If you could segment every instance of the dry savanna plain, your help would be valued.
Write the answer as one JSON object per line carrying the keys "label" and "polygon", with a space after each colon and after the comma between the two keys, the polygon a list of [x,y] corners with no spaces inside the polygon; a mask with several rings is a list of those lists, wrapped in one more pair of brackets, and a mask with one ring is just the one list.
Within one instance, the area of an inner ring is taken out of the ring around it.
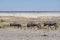
{"label": "dry savanna plain", "polygon": [[[7,16],[0,16],[0,40],[60,40],[60,17],[41,17],[33,18],[21,17]],[[57,30],[54,29],[54,26],[51,26],[52,28],[53,29],[49,28],[47,27],[49,26],[44,26],[43,23],[47,21],[49,21],[56,22],[58,26]],[[32,27],[34,26],[30,27],[27,27],[27,23],[29,22],[33,22],[42,24],[41,25],[41,26],[40,30],[37,26]],[[12,22],[21,24],[21,27],[18,28],[17,26],[10,26],[10,23],[14,23]]]}

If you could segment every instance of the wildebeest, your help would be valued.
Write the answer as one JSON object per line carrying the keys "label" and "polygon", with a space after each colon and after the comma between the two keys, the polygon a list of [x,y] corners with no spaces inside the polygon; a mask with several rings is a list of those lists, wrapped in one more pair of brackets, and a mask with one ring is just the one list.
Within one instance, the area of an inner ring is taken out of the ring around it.
{"label": "wildebeest", "polygon": [[27,25],[27,27],[32,27],[37,26],[39,29],[41,27],[40,23],[30,22],[28,22]]}
{"label": "wildebeest", "polygon": [[44,23],[44,26],[48,26],[49,29],[49,26],[52,30],[51,26],[54,26],[56,31],[57,27],[58,29],[57,23],[52,21],[48,21]]}
{"label": "wildebeest", "polygon": [[11,25],[9,26],[14,26],[15,28],[15,26],[19,28],[20,26],[21,28],[21,24],[14,22],[9,24]]}

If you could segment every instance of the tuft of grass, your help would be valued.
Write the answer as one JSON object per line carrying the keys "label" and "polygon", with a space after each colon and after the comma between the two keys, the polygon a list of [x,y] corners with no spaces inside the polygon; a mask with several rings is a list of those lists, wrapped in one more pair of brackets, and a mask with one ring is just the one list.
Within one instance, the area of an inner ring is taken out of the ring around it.
{"label": "tuft of grass", "polygon": [[1,29],[2,28],[9,27],[11,25],[9,23],[5,22],[1,23],[0,24]]}

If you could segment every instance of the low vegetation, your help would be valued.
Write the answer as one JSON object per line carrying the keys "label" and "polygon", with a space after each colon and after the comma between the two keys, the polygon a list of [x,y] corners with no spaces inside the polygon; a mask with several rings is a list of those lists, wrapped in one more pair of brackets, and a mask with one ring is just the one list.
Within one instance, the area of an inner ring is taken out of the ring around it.
{"label": "low vegetation", "polygon": [[[47,25],[45,28],[43,25],[44,22],[47,21],[54,21],[58,23],[56,24],[58,24],[59,27],[60,23],[59,24],[58,21],[59,23],[60,21],[60,17],[53,17],[49,18],[51,17],[43,18],[45,17],[40,18],[42,17],[34,18],[30,18],[20,17],[8,16],[0,16],[0,28],[4,28],[11,27],[10,24],[10,23],[15,22],[16,22],[22,25],[23,26],[19,28],[26,29],[24,28],[29,29],[29,28],[32,29],[39,29],[36,27],[30,27],[28,28],[26,24],[30,21],[33,21],[37,23],[41,23],[42,26],[41,29],[48,29]],[[54,28],[53,26],[52,28]],[[12,26],[12,28],[13,28],[13,27]]]}

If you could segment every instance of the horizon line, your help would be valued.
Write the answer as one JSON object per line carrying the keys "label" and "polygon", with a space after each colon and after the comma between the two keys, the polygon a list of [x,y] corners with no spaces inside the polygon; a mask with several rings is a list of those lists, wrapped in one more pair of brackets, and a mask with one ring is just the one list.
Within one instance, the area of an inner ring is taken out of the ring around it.
{"label": "horizon line", "polygon": [[0,11],[0,13],[39,13],[50,12],[60,12],[60,11]]}

